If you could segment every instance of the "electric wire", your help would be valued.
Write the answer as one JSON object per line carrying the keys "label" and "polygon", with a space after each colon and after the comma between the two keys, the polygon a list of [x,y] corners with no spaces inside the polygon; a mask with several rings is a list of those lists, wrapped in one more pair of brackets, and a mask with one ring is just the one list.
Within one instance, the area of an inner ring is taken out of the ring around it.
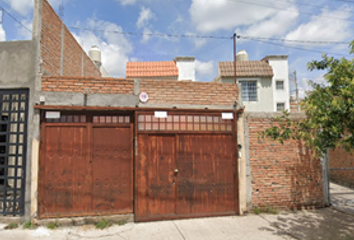
{"label": "electric wire", "polygon": [[325,15],[314,15],[314,13],[305,12],[294,10],[288,9],[272,6],[261,4],[253,2],[249,2],[238,0],[226,0],[232,2],[233,2],[258,6],[275,9],[283,11],[292,12],[301,14],[308,15],[313,17],[330,19],[334,19],[342,21],[354,22],[354,20],[350,19],[339,18]]}
{"label": "electric wire", "polygon": [[31,32],[33,31],[28,28],[23,24],[22,23],[21,21],[17,20],[17,18],[16,18],[3,8],[1,8],[4,13],[5,13],[15,21],[19,24],[25,29],[31,33],[33,33]]}
{"label": "electric wire", "polygon": [[281,44],[279,44],[262,40],[258,39],[250,39],[250,40],[268,44],[273,45],[279,46],[282,47],[295,49],[303,51],[319,53],[323,53],[327,54],[343,56],[349,56],[348,54],[344,54],[328,52],[324,51],[309,49],[293,46],[289,46]]}

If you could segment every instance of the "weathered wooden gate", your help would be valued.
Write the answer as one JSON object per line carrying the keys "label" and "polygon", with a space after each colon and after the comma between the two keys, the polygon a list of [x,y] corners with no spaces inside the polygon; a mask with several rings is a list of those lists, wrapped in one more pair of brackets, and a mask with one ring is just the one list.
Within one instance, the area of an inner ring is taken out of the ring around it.
{"label": "weathered wooden gate", "polygon": [[171,114],[166,118],[155,118],[151,112],[142,112],[137,114],[138,138],[136,157],[136,174],[135,215],[136,221],[143,221],[221,215],[231,215],[236,213],[238,199],[237,194],[237,182],[234,133],[233,120],[222,120],[221,113],[213,114]]}
{"label": "weathered wooden gate", "polygon": [[133,159],[132,152],[133,129],[130,116],[87,114],[75,114],[64,112],[59,119],[45,119],[41,126],[41,144],[39,186],[39,217],[58,217],[114,214],[121,213],[133,213],[133,207]]}

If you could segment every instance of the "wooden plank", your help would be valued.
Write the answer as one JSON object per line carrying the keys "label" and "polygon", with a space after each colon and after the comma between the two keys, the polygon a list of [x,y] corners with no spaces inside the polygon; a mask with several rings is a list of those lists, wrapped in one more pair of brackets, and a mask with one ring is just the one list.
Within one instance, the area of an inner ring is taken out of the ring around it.
{"label": "wooden plank", "polygon": [[85,158],[88,146],[87,141],[87,127],[53,127],[47,126],[45,135],[46,137],[43,151],[44,151],[41,165],[42,169],[41,172],[42,174],[41,179],[42,183],[40,186],[40,214],[48,216],[60,216],[64,213],[68,212],[73,213],[80,213],[87,212],[90,199],[89,192],[89,186],[85,184],[85,177],[90,175],[89,170],[88,163]]}
{"label": "wooden plank", "polygon": [[175,214],[175,186],[174,171],[176,167],[175,160],[175,136],[148,136],[149,149],[149,157],[147,166],[148,170],[148,209],[149,216],[155,216],[171,214]]}
{"label": "wooden plank", "polygon": [[122,211],[133,211],[132,193],[131,170],[132,158],[131,154],[132,148],[132,142],[128,140],[132,138],[130,128],[116,127],[112,127],[108,126],[104,127],[95,127],[94,125],[92,132],[92,173],[93,186],[92,195],[92,211],[102,213]]}

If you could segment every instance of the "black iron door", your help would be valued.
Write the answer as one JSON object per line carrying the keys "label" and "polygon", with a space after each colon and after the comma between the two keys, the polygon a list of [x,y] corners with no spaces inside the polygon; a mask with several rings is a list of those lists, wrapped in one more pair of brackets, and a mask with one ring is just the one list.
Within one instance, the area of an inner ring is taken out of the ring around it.
{"label": "black iron door", "polygon": [[25,180],[26,164],[27,130],[28,106],[28,101],[29,91],[25,89],[18,89],[14,90],[0,90],[0,215],[24,215]]}

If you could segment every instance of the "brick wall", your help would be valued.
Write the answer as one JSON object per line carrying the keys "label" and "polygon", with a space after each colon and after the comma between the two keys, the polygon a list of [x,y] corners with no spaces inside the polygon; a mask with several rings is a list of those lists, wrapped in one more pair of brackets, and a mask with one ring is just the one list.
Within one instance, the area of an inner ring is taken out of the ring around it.
{"label": "brick wall", "polygon": [[145,79],[140,81],[140,92],[147,92],[149,96],[149,100],[148,103],[185,104],[208,105],[225,105],[232,106],[237,98],[238,91],[235,84],[228,84],[208,82],[175,81],[163,80],[153,80]]}
{"label": "brick wall", "polygon": [[46,76],[42,78],[42,91],[67,92],[79,92],[83,93],[85,89],[89,90],[89,93],[112,94],[133,94],[134,88],[134,80],[126,79],[102,78],[95,78],[83,77],[79,78],[75,77],[54,77]]}
{"label": "brick wall", "polygon": [[264,117],[252,117],[249,115],[247,119],[249,130],[249,153],[251,172],[252,198],[252,203],[253,207],[264,208],[269,206],[272,207],[286,209],[292,209],[299,208],[303,206],[323,206],[323,196],[322,173],[320,160],[311,156],[311,154],[301,141],[292,140],[284,143],[284,145],[274,141],[266,139],[258,139],[258,133],[272,126],[272,118]]}
{"label": "brick wall", "polygon": [[[44,69],[54,76],[60,76],[62,71],[64,76],[77,76],[96,77],[100,77],[101,75],[99,70],[77,42],[65,25],[64,28],[64,34],[62,34],[62,28],[63,24],[61,20],[47,1],[48,0],[43,0],[42,17],[41,40],[41,57],[43,62],[42,65]],[[64,39],[63,60],[63,64],[61,64],[62,55],[62,38]],[[84,73],[81,71],[84,68]],[[84,66],[83,66],[82,62],[84,62]]]}
{"label": "brick wall", "polygon": [[330,169],[337,168],[354,168],[354,155],[345,151],[345,149],[341,147],[338,147],[334,150],[330,150],[329,153],[329,166],[330,180],[346,186],[354,187],[354,170],[332,170]]}

